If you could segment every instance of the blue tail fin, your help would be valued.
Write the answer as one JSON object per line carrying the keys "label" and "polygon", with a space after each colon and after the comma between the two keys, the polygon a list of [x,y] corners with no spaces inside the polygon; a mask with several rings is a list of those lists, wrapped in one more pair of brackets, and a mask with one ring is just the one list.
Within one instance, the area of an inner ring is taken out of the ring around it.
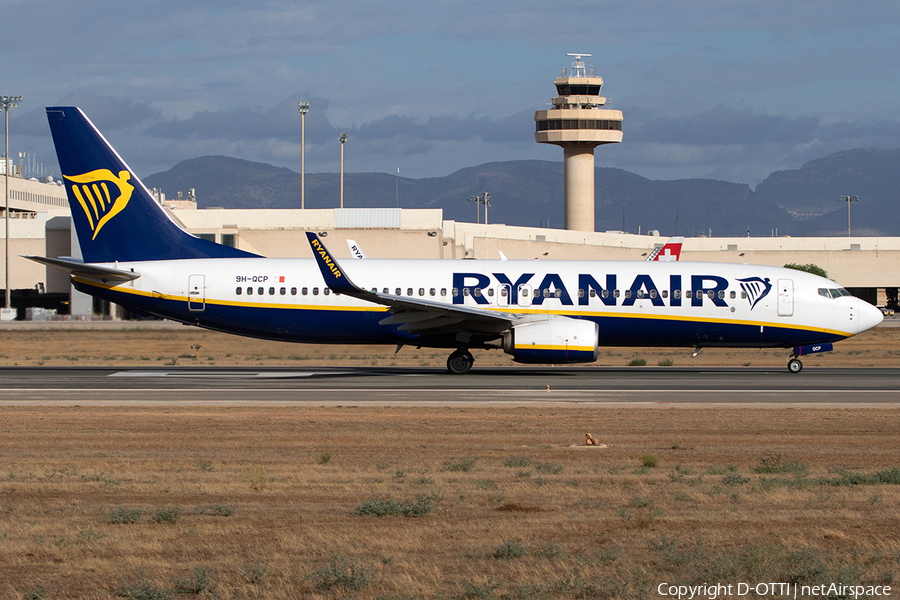
{"label": "blue tail fin", "polygon": [[81,110],[76,107],[47,107],[47,115],[84,261],[93,263],[102,262],[210,258],[253,257],[257,255],[195,237],[181,229],[153,198],[143,184]]}

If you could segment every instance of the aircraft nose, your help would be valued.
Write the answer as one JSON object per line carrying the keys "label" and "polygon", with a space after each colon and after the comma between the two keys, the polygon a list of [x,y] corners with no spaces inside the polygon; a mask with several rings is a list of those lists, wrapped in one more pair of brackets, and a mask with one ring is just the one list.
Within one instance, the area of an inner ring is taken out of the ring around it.
{"label": "aircraft nose", "polygon": [[867,302],[858,299],[858,321],[859,327],[858,334],[875,327],[881,323],[883,319],[883,315],[881,311]]}

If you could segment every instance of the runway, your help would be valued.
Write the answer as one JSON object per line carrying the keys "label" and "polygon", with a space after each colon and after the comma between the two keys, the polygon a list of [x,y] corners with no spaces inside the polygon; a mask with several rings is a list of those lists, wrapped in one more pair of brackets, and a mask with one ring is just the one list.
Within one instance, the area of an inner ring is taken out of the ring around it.
{"label": "runway", "polygon": [[605,404],[676,405],[839,405],[897,407],[900,403],[900,369],[870,368],[806,368],[799,374],[791,374],[785,369],[757,368],[595,367],[475,368],[466,376],[453,376],[438,368],[224,368],[6,367],[0,369],[0,406],[23,405],[333,405],[356,406],[370,405],[451,406],[561,404],[574,405]]}

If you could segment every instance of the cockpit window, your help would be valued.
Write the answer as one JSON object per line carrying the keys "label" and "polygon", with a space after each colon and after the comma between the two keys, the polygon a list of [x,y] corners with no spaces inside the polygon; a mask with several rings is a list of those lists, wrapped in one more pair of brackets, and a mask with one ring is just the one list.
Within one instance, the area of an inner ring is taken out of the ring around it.
{"label": "cockpit window", "polygon": [[846,289],[842,288],[818,288],[818,294],[826,298],[839,298],[843,296],[853,296]]}

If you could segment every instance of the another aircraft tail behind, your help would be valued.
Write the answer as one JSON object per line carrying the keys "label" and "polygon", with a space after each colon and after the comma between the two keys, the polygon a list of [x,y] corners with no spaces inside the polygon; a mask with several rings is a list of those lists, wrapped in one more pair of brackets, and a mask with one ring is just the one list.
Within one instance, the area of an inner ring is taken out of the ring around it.
{"label": "another aircraft tail behind", "polygon": [[93,263],[200,258],[253,257],[250,253],[197,238],[180,228],[150,194],[147,189],[82,111],[76,107],[47,107],[47,114],[84,262]]}

